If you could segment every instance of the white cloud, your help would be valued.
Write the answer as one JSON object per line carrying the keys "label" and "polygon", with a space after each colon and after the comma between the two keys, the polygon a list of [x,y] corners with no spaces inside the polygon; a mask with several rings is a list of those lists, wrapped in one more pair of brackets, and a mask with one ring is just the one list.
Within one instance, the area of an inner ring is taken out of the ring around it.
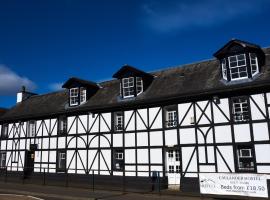
{"label": "white cloud", "polygon": [[26,87],[27,91],[32,91],[36,88],[36,84],[27,78],[25,77],[20,76],[7,67],[3,65],[0,65],[0,96],[4,96],[15,95],[19,90],[20,92],[21,87],[24,86]]}
{"label": "white cloud", "polygon": [[268,0],[220,0],[180,1],[148,1],[142,6],[144,15],[143,19],[145,24],[154,30],[161,32],[168,32],[178,30],[182,30],[194,27],[201,27],[213,25],[221,23],[238,17],[245,16],[250,16],[250,14],[255,14],[259,12],[266,7],[269,7],[269,3]]}
{"label": "white cloud", "polygon": [[63,90],[62,85],[64,84],[62,83],[53,83],[49,85],[49,89],[53,91],[56,91]]}

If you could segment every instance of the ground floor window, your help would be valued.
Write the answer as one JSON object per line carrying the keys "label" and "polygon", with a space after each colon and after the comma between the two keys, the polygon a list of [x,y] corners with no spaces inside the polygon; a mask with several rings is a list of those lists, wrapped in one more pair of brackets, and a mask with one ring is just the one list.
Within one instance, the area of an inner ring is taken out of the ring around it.
{"label": "ground floor window", "polygon": [[114,149],[113,153],[114,159],[113,164],[114,170],[118,171],[122,171],[124,168],[124,153],[123,149]]}
{"label": "ground floor window", "polygon": [[64,150],[58,150],[57,155],[57,171],[60,172],[65,172],[66,170],[66,151]]}
{"label": "ground floor window", "polygon": [[241,172],[253,172],[255,170],[254,159],[254,155],[252,145],[241,145],[237,147],[237,151],[238,165],[238,171]]}
{"label": "ground floor window", "polygon": [[6,152],[0,152],[0,168],[5,168],[6,166]]}

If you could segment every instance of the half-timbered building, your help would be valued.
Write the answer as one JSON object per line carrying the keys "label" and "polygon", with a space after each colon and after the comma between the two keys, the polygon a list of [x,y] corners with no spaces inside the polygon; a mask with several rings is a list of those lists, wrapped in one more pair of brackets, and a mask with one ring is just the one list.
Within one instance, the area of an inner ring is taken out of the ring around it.
{"label": "half-timbered building", "polygon": [[13,172],[23,172],[25,178],[44,171],[55,175],[65,173],[82,176],[94,173],[100,176],[114,178],[125,175],[130,180],[143,180],[157,174],[170,185],[179,185],[182,189],[198,182],[198,173],[205,172],[219,173],[223,172],[238,173],[270,173],[270,156],[266,156],[270,151],[269,133],[270,129],[270,48],[262,48],[257,45],[237,40],[232,40],[214,54],[215,58],[209,60],[148,73],[128,65],[124,66],[114,74],[112,80],[99,83],[74,78],[70,78],[63,86],[64,90],[52,93],[40,95],[28,92],[24,88],[17,95],[17,104],[5,112],[0,118],[1,141],[0,146],[0,167]]}

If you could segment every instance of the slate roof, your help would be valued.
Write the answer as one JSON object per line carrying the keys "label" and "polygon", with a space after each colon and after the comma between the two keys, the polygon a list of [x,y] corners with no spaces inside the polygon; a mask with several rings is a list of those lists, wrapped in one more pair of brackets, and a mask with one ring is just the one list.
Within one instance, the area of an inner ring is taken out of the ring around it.
{"label": "slate roof", "polygon": [[270,48],[264,48],[266,62],[264,66],[261,66],[261,72],[253,81],[248,81],[225,83],[221,78],[219,61],[215,59],[170,68],[150,73],[155,76],[150,86],[141,94],[135,98],[127,99],[119,99],[119,80],[113,80],[99,83],[100,88],[85,104],[72,108],[68,106],[68,91],[62,91],[41,95],[35,95],[9,109],[4,115],[0,116],[0,121],[17,120],[23,120],[41,117],[56,116],[65,113],[67,114],[75,112],[94,112],[118,109],[126,109],[134,107],[142,107],[146,105],[157,105],[160,103],[168,103],[171,101],[187,102],[194,98],[194,99],[203,98],[210,95],[219,95],[219,96],[232,94],[234,91],[238,94],[244,90],[260,92],[265,88],[270,91]]}
{"label": "slate roof", "polygon": [[0,108],[0,117],[8,110],[4,108]]}

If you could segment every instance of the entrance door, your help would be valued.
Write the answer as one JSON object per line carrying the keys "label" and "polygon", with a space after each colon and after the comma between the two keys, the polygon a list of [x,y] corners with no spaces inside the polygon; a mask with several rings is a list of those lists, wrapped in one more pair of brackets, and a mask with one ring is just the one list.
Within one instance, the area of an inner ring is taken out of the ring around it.
{"label": "entrance door", "polygon": [[166,172],[167,170],[169,188],[174,188],[179,189],[180,183],[181,172],[180,155],[179,150],[175,149],[168,149],[166,153],[167,162],[167,167]]}
{"label": "entrance door", "polygon": [[24,173],[24,178],[27,178],[28,177],[33,173],[34,169],[34,161],[35,153],[36,145],[31,145],[30,148],[30,150],[26,150],[25,155]]}

